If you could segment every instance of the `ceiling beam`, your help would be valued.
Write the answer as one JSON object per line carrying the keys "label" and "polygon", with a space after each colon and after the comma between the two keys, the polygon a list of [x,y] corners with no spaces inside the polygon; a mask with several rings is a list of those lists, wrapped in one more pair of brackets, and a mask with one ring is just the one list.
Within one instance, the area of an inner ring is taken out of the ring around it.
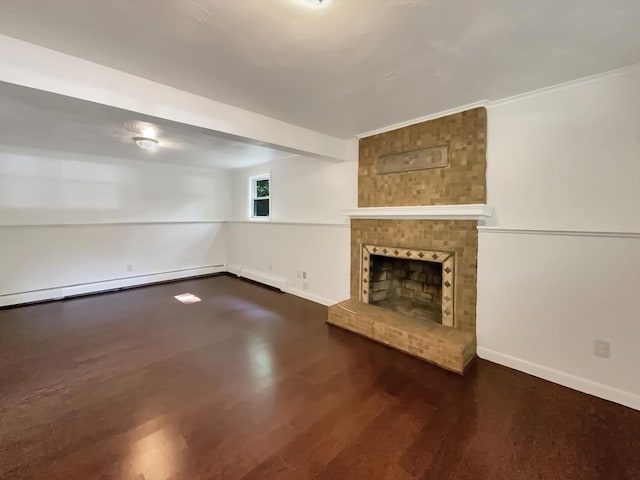
{"label": "ceiling beam", "polygon": [[263,145],[298,154],[311,156],[339,162],[352,159],[352,140],[340,139],[266,116],[206,98],[69,55],[9,37],[0,34],[0,81],[42,90],[212,130],[223,136],[248,143]]}

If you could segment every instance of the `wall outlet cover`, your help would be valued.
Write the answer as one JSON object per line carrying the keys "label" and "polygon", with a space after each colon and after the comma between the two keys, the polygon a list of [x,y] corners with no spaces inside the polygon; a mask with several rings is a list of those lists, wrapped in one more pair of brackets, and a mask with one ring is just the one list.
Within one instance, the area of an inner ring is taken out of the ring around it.
{"label": "wall outlet cover", "polygon": [[602,340],[596,340],[594,343],[594,355],[598,357],[605,358],[610,358],[610,342]]}

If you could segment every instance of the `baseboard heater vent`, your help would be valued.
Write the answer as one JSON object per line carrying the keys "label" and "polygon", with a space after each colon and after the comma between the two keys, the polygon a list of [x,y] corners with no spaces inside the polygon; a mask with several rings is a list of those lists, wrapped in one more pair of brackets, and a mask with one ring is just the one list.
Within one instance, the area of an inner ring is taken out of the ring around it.
{"label": "baseboard heater vent", "polygon": [[56,300],[83,295],[113,291],[152,284],[210,275],[225,272],[227,267],[223,264],[164,272],[82,284],[64,286],[53,288],[0,295],[0,307],[4,307],[46,301]]}
{"label": "baseboard heater vent", "polygon": [[267,285],[282,291],[287,292],[287,282],[285,278],[272,275],[259,271],[235,265],[228,265],[227,270],[228,272],[237,276],[243,278]]}

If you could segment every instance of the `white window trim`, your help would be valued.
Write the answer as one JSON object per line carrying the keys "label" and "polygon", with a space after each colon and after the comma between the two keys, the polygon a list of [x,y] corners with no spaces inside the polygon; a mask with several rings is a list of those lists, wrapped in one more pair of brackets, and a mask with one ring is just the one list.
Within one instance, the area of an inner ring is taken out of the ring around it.
{"label": "white window trim", "polygon": [[[272,209],[271,211],[272,204],[271,200],[272,194],[272,190],[271,173],[265,173],[259,175],[251,176],[249,179],[249,220],[259,222],[261,221],[266,222],[271,221]],[[264,199],[267,198],[269,202],[269,216],[254,216],[254,200],[260,199]],[[256,186],[258,180],[269,180],[269,197],[256,197]]]}

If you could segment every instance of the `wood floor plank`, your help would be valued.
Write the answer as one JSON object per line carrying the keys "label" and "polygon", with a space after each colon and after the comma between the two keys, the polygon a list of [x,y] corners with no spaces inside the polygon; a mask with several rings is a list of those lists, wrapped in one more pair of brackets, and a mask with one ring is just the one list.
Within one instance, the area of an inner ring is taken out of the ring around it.
{"label": "wood floor plank", "polygon": [[[121,479],[125,480],[288,479],[396,479],[640,479],[640,413],[480,360],[463,378],[324,323],[328,311],[322,306],[226,275],[164,284],[113,293],[0,310],[0,479]],[[203,300],[190,306],[178,303],[173,296],[189,291]]]}

